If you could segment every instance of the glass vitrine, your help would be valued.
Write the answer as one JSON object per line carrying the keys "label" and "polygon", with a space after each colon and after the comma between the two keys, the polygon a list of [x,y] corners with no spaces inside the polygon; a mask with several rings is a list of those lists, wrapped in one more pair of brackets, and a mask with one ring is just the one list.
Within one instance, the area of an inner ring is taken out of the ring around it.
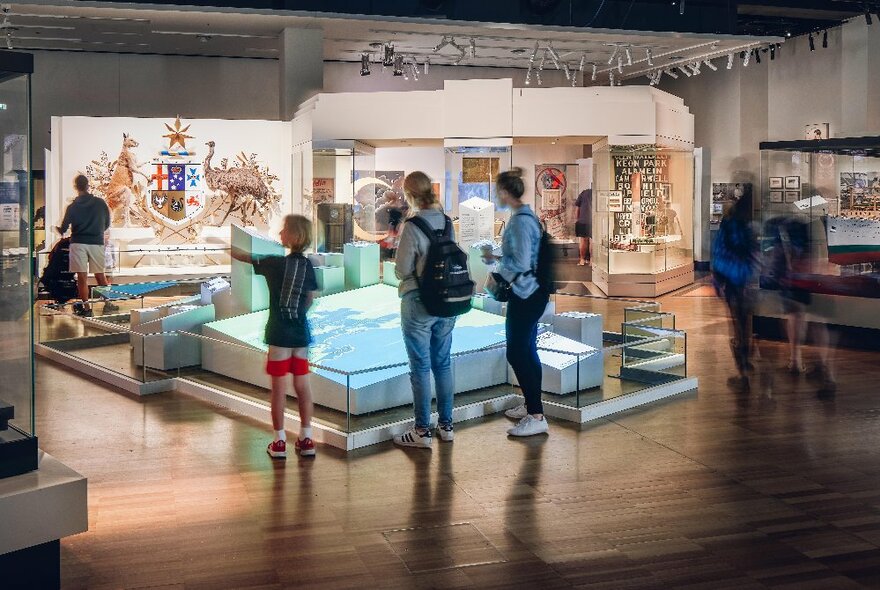
{"label": "glass vitrine", "polygon": [[0,477],[15,475],[37,468],[32,332],[33,320],[33,250],[30,151],[30,77],[33,61],[30,55],[1,51],[0,56],[0,131],[4,144],[0,185],[0,330],[3,334],[0,344],[0,374],[3,378],[3,386],[0,390]]}
{"label": "glass vitrine", "polygon": [[653,145],[631,146],[606,146],[594,151],[594,221],[593,225],[594,281],[608,295],[635,296],[657,296],[693,281],[693,198],[694,184],[692,152]]}

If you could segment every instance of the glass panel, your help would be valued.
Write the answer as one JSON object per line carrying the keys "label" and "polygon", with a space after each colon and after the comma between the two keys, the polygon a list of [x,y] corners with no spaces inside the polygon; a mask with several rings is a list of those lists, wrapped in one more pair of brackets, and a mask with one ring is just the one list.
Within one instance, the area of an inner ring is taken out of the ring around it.
{"label": "glass panel", "polygon": [[447,213],[453,217],[459,216],[459,203],[472,198],[478,198],[490,201],[495,205],[497,214],[497,197],[495,187],[495,179],[500,172],[511,168],[512,154],[510,147],[449,147],[445,149],[446,156],[445,201],[444,206]]}
{"label": "glass panel", "polygon": [[[25,75],[0,76],[0,132],[5,146],[2,158],[2,178],[0,182],[0,330],[3,334],[0,346],[0,372],[4,382],[0,398],[14,407],[14,417],[9,423],[28,434],[34,434],[35,428],[33,404],[32,311],[33,310],[31,221],[33,217],[30,182],[30,147],[29,76]],[[0,443],[4,435],[0,430]]]}

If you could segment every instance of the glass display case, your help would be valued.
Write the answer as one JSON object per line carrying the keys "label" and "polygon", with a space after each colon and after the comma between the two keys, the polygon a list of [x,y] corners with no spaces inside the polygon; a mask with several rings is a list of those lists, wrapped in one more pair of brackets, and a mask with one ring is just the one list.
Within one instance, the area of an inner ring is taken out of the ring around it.
{"label": "glass display case", "polygon": [[694,197],[693,152],[652,145],[633,146],[606,146],[594,151],[593,280],[607,295],[645,297],[655,297],[693,282],[693,205]]}
{"label": "glass display case", "polygon": [[495,186],[495,180],[500,172],[511,169],[512,155],[511,146],[485,146],[477,147],[457,146],[445,148],[445,170],[444,205],[446,212],[454,218],[459,216],[459,203],[475,198],[491,202],[497,209],[497,196]]}
{"label": "glass display case", "polygon": [[32,269],[33,237],[31,221],[33,217],[30,180],[30,74],[33,69],[32,55],[1,51],[0,56],[0,130],[4,143],[0,189],[0,330],[3,334],[0,344],[0,374],[3,378],[3,386],[0,390],[0,478],[17,475],[37,468],[37,449],[34,408],[34,371],[32,345],[33,274]]}
{"label": "glass display case", "polygon": [[880,287],[880,136],[761,143],[761,194],[758,221],[764,256],[761,278],[757,327],[763,332],[778,332],[766,320],[781,319],[785,316],[777,282],[774,278],[774,245],[779,243],[780,228],[793,227],[804,228],[806,256],[797,271],[799,287],[812,294],[809,307],[813,321],[858,328],[880,329],[879,307]]}

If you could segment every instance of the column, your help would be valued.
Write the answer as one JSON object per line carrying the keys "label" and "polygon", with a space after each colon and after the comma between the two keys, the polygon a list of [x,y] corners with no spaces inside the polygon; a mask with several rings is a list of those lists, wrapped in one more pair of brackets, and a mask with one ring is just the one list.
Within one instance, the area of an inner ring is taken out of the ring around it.
{"label": "column", "polygon": [[323,87],[323,33],[322,29],[306,28],[286,28],[281,35],[280,76],[279,75],[280,111],[280,120],[291,120],[302,102],[322,91]]}

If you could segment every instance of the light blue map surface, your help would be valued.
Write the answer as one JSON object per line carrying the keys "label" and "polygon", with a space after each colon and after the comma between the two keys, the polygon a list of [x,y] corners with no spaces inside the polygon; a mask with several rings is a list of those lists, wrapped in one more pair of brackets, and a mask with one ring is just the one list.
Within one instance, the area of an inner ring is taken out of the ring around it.
{"label": "light blue map surface", "polygon": [[[349,383],[352,388],[356,389],[408,373],[407,357],[402,337],[400,321],[400,303],[396,288],[381,284],[318,298],[309,314],[314,342],[310,351],[310,361],[316,365],[349,374],[368,369],[397,364],[401,366],[354,375],[341,374],[316,368],[316,373],[343,385]],[[457,319],[452,346],[453,353],[467,352],[505,342],[504,317],[477,310],[472,310]],[[263,350],[269,350],[263,341],[264,328],[268,317],[268,310],[209,323],[205,325],[235,340]]]}

